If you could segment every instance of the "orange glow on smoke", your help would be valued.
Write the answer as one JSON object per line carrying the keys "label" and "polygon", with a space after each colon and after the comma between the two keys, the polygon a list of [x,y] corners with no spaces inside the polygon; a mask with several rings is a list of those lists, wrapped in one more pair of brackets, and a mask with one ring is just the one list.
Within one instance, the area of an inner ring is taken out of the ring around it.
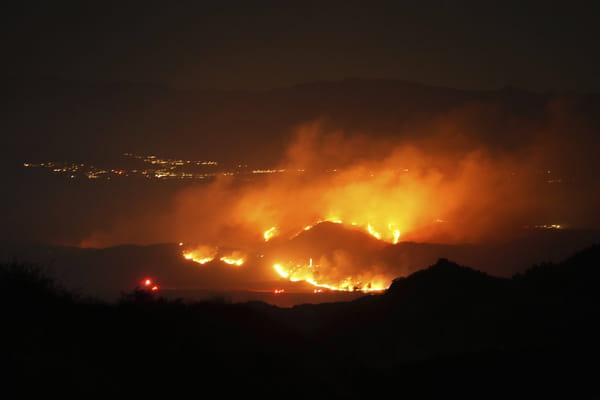
{"label": "orange glow on smoke", "polygon": [[[209,185],[184,191],[179,197],[173,223],[174,237],[215,244],[185,250],[182,256],[199,264],[217,260],[234,267],[244,266],[240,271],[258,279],[280,278],[293,282],[307,282],[315,292],[326,290],[371,292],[385,290],[394,278],[406,273],[402,260],[374,259],[368,251],[405,242],[450,244],[479,243],[504,237],[518,221],[517,227],[533,212],[541,208],[539,199],[531,191],[539,186],[527,172],[535,169],[529,153],[508,156],[490,151],[483,146],[466,144],[459,133],[454,139],[454,129],[447,132],[445,125],[439,134],[443,137],[450,134],[448,143],[426,140],[377,142],[318,132],[302,131],[286,152],[277,174],[268,174],[246,185],[233,179],[219,178]],[[347,243],[328,237],[328,232],[345,232],[341,229],[323,226],[321,231],[309,232],[323,222],[341,224],[346,229],[367,234],[373,241],[353,233],[343,236]],[[218,248],[244,249],[244,255],[222,252]],[[547,225],[558,230],[560,225]]]}

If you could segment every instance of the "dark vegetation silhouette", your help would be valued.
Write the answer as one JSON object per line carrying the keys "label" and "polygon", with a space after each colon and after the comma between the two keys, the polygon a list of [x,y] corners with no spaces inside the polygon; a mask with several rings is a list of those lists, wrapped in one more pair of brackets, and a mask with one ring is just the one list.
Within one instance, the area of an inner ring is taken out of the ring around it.
{"label": "dark vegetation silhouette", "polygon": [[405,278],[396,279],[385,294],[365,296],[351,302],[307,305],[284,309],[258,302],[234,304],[223,301],[187,302],[183,300],[168,300],[139,288],[123,294],[119,302],[111,304],[72,294],[60,287],[38,267],[13,263],[0,266],[0,307],[2,319],[2,392],[7,395],[26,395],[32,392],[87,395],[167,395],[188,394],[199,397],[253,396],[296,398],[367,398],[394,395],[412,398],[448,395],[488,398],[538,398],[554,394],[571,397],[597,397],[598,326],[600,245],[591,246],[560,263],[543,263],[509,279],[494,277],[444,259]]}

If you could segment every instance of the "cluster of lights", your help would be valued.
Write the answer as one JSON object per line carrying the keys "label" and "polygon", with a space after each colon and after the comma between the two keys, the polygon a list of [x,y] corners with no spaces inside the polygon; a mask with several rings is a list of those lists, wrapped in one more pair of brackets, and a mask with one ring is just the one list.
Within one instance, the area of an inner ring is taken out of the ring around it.
{"label": "cluster of lights", "polygon": [[558,224],[545,224],[541,225],[534,225],[534,228],[541,229],[562,229],[563,227],[562,225]]}
{"label": "cluster of lights", "polygon": [[67,162],[59,162],[53,161],[38,163],[23,162],[24,168],[44,168],[49,170],[53,173],[67,175],[71,178],[83,177],[89,179],[96,179],[103,178],[109,180],[116,177],[122,177],[137,176],[149,179],[204,179],[213,177],[217,175],[216,171],[191,172],[188,168],[207,167],[213,167],[219,164],[215,161],[184,160],[178,159],[162,159],[152,155],[147,156],[128,153],[122,153],[123,158],[132,158],[154,166],[150,168],[99,168],[91,164]]}

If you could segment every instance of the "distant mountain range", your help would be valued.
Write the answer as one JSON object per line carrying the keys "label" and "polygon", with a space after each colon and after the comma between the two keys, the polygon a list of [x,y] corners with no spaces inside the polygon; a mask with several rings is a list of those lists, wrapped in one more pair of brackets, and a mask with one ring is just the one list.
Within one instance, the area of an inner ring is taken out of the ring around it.
{"label": "distant mountain range", "polygon": [[205,158],[234,163],[241,161],[267,164],[277,161],[292,132],[298,125],[320,119],[330,128],[379,136],[409,135],[410,127],[439,117],[458,109],[496,109],[485,116],[488,130],[482,139],[506,147],[524,139],[511,131],[516,117],[525,117],[532,120],[543,119],[549,100],[563,97],[576,103],[576,109],[598,122],[600,95],[554,94],[533,93],[509,87],[491,91],[471,91],[434,87],[404,81],[357,79],[313,83],[262,91],[175,90],[152,84],[80,82],[47,78],[5,82],[0,101],[3,113],[3,130],[6,134],[6,156],[63,160],[101,159],[127,151],[192,159]]}

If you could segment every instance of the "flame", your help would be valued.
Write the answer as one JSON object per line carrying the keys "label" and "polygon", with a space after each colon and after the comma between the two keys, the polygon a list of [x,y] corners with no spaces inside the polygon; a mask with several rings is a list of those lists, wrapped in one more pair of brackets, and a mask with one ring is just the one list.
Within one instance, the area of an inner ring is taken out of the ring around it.
{"label": "flame", "polygon": [[[205,246],[200,246],[192,250],[184,251],[182,254],[186,260],[190,260],[202,265],[212,261],[217,257],[219,250],[217,247]],[[218,259],[226,264],[233,266],[240,266],[244,264],[247,258],[246,254],[239,250],[235,250],[227,254],[224,254]]]}
{"label": "flame", "polygon": [[[443,148],[440,154],[426,142],[422,146],[401,144],[389,146],[387,142],[376,146],[356,146],[363,141],[345,143],[344,136],[321,139],[309,133],[300,137],[289,151],[285,162],[291,166],[287,171],[311,165],[311,174],[282,173],[243,187],[224,180],[185,194],[178,216],[180,221],[190,221],[191,214],[203,229],[189,228],[191,233],[207,241],[213,240],[233,248],[252,249],[257,255],[254,260],[269,273],[293,282],[304,281],[318,289],[377,291],[384,290],[395,277],[404,272],[404,265],[388,265],[388,259],[348,255],[348,262],[333,261],[328,264],[317,258],[316,253],[322,247],[335,246],[333,242],[307,250],[313,240],[298,241],[298,245],[315,257],[314,261],[296,259],[295,243],[286,244],[285,240],[304,234],[324,222],[340,224],[349,229],[362,232],[379,241],[395,245],[402,241],[452,243],[469,243],[501,235],[498,222],[509,227],[532,202],[523,200],[513,207],[498,201],[509,197],[522,182],[509,173],[519,166],[520,159],[495,159],[484,149],[475,148],[456,152]],[[227,254],[196,254],[188,251],[184,257],[203,264],[216,257],[228,265],[250,264],[248,259]],[[334,258],[333,251],[346,250],[344,246],[331,250],[326,256]],[[330,158],[344,153],[338,161]],[[365,247],[380,249],[368,242]],[[314,235],[318,239],[328,239],[323,235]],[[523,178],[523,183],[529,184],[528,178]],[[551,228],[560,229],[557,223]],[[254,266],[246,265],[245,271]]]}
{"label": "flame", "polygon": [[308,264],[294,264],[290,262],[286,268],[279,263],[272,266],[280,277],[287,279],[292,282],[304,281],[316,287],[313,293],[320,293],[319,289],[327,289],[333,291],[361,291],[366,293],[371,292],[378,292],[383,291],[387,288],[382,279],[375,279],[366,282],[350,277],[346,277],[333,284],[328,284],[317,281],[317,277],[321,276],[320,265],[314,264],[311,257]]}
{"label": "flame", "polygon": [[289,273],[279,264],[274,264],[274,266],[273,266],[276,272],[282,277],[287,279],[289,277]]}
{"label": "flame", "polygon": [[375,229],[374,225],[369,222],[362,224],[354,221],[349,224],[338,218],[325,218],[317,221],[312,224],[304,226],[302,229],[290,237],[293,238],[297,236],[301,233],[312,229],[317,225],[323,222],[329,222],[338,224],[342,224],[349,227],[349,228],[361,230],[376,239],[379,240],[394,244],[398,244],[400,240],[401,231],[395,227],[398,226],[394,223],[390,223],[386,224],[387,228],[380,231]]}
{"label": "flame", "polygon": [[381,234],[373,229],[372,225],[371,224],[367,224],[367,229],[368,233],[374,237],[379,240],[381,240]]}
{"label": "flame", "polygon": [[267,242],[277,235],[278,233],[277,227],[272,227],[263,232],[263,237],[265,241],[266,242]]}
{"label": "flame", "polygon": [[213,247],[207,246],[200,246],[190,251],[184,251],[183,256],[186,260],[190,260],[197,263],[202,264],[202,265],[214,260],[217,253],[217,249]]}
{"label": "flame", "polygon": [[225,256],[220,257],[220,260],[225,263],[229,265],[236,266],[240,266],[244,264],[246,260],[246,256],[242,253],[239,251],[234,251],[230,254]]}

